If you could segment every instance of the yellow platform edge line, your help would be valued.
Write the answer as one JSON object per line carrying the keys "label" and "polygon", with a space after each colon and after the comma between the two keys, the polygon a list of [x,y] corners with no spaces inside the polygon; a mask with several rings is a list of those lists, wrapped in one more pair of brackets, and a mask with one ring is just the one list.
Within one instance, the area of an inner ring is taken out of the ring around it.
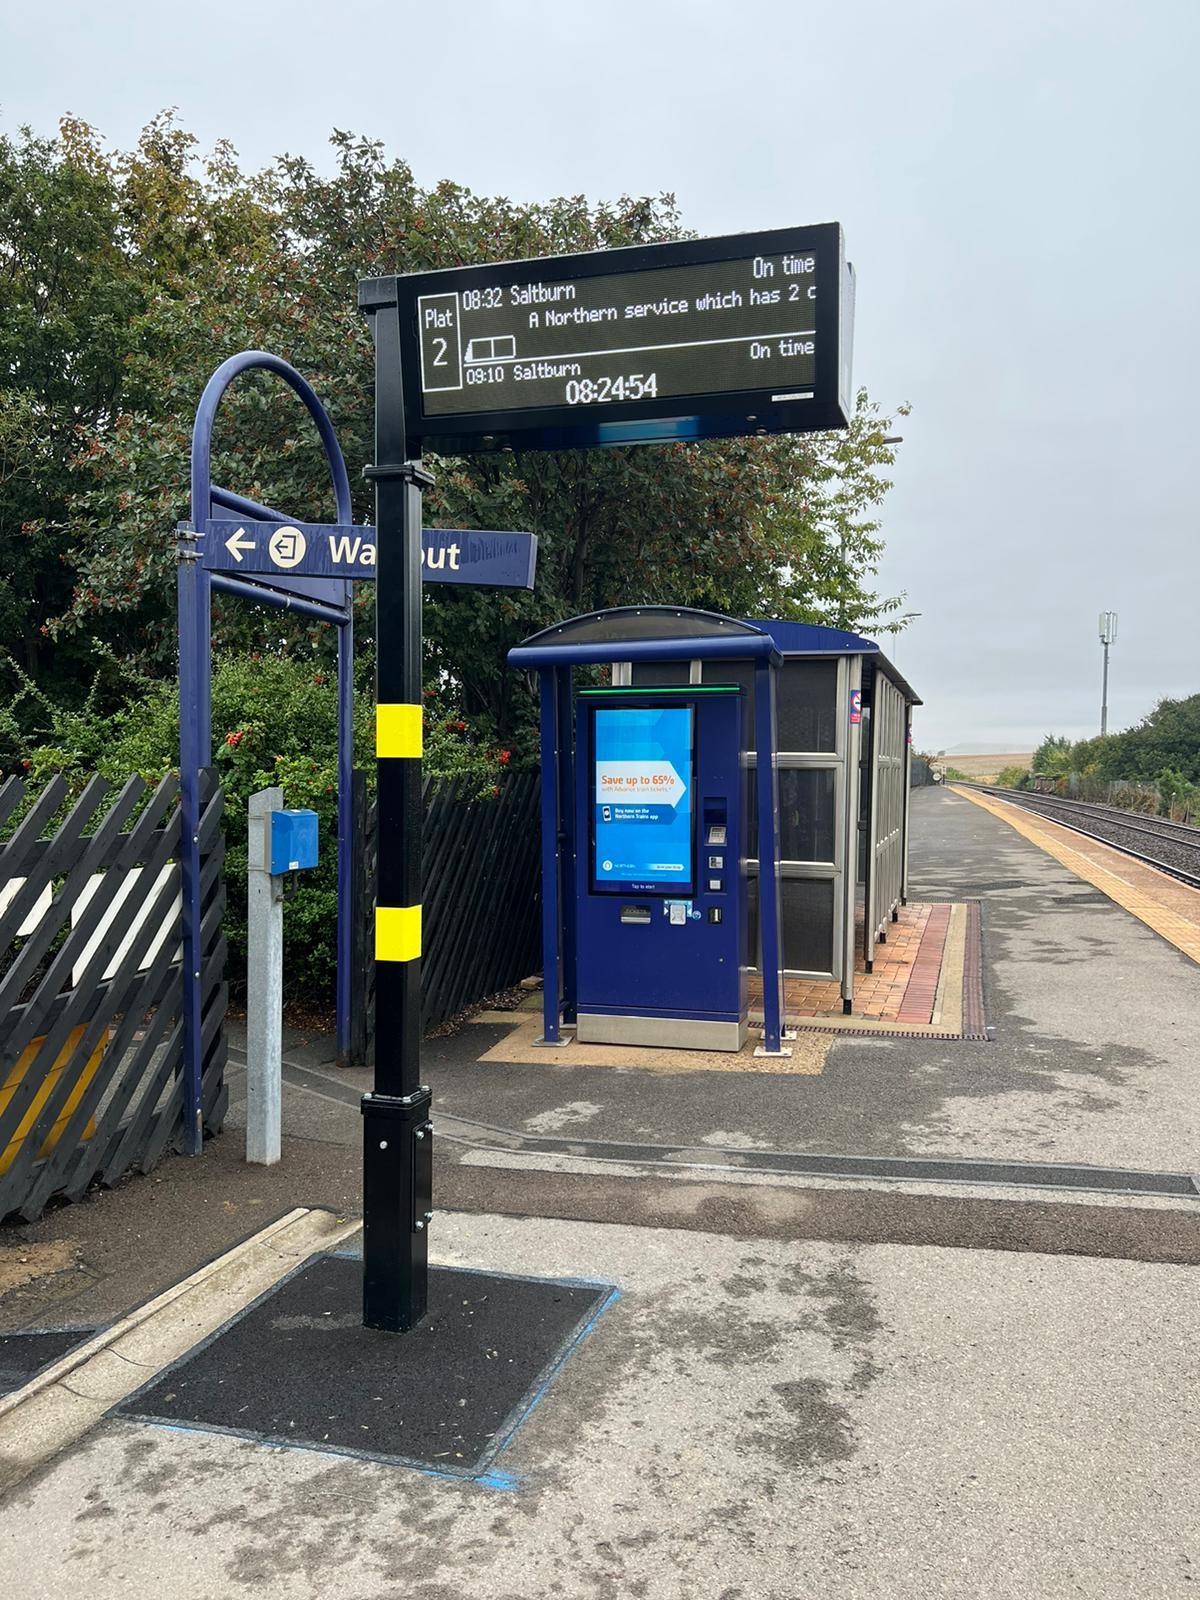
{"label": "yellow platform edge line", "polygon": [[382,759],[405,758],[421,759],[423,751],[422,706],[413,704],[402,703],[398,704],[378,704],[376,708],[376,755]]}
{"label": "yellow platform edge line", "polygon": [[377,961],[405,962],[419,958],[421,954],[421,905],[405,907],[377,906],[375,928],[375,956]]}
{"label": "yellow platform edge line", "polygon": [[1015,831],[1127,911],[1192,960],[1200,964],[1200,926],[1171,911],[1143,892],[1029,821],[1018,807],[948,784],[952,792],[970,801],[1005,823]]}

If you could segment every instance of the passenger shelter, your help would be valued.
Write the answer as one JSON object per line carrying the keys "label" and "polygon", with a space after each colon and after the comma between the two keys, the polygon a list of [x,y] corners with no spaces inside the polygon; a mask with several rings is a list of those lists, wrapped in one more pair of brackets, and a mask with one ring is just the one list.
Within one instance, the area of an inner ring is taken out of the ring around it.
{"label": "passenger shelter", "polygon": [[[710,877],[701,869],[686,903],[691,921],[732,917],[744,931],[739,965],[762,978],[765,1051],[783,1050],[783,977],[837,980],[846,1014],[853,1011],[855,960],[860,949],[867,970],[907,894],[911,711],[921,701],[878,644],[853,632],[783,620],[741,620],[687,607],[622,607],[570,619],[537,633],[509,652],[510,664],[539,672],[541,699],[544,1033],[546,1043],[559,1043],[561,1026],[578,1025],[580,902],[605,887],[583,868],[596,839],[585,836],[597,807],[583,721],[591,696],[630,706],[693,703],[702,725],[703,692],[740,690],[745,709],[736,813],[739,861]],[[655,957],[639,968],[642,994],[628,997],[631,1016],[652,1001],[662,961]],[[689,1034],[691,1016],[702,1017],[704,995],[697,993],[694,1006],[681,1006],[673,1037],[699,1045],[704,1030]],[[576,690],[576,672],[591,668],[588,678],[608,677],[607,688]],[[623,1020],[629,1042],[669,1037]],[[758,785],[759,765],[770,762],[775,783]],[[694,818],[700,853],[707,814]],[[621,913],[638,911],[639,887]],[[693,772],[701,788],[713,787],[698,767]],[[611,938],[627,936],[614,922]]]}

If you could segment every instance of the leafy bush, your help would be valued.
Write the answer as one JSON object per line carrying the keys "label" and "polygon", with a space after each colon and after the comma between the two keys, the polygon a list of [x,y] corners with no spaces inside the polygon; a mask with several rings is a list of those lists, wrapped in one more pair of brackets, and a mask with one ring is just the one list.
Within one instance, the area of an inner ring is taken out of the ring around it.
{"label": "leafy bush", "polygon": [[[286,951],[285,980],[288,997],[316,1004],[332,1003],[336,977],[337,831],[337,698],[335,673],[319,659],[263,653],[220,658],[213,672],[213,759],[225,791],[227,907],[225,925],[231,952],[231,979],[238,983],[244,974],[246,899],[246,812],[249,795],[268,786],[281,786],[287,807],[313,809],[319,818],[320,865],[300,876],[284,907]],[[32,749],[21,765],[36,785],[61,772],[77,793],[94,771],[117,783],[136,773],[152,783],[178,767],[179,707],[174,683],[157,683],[124,710],[105,718],[90,710],[62,712],[50,707],[51,741]],[[498,793],[498,778],[520,761],[512,750],[498,747],[485,721],[466,722],[445,694],[433,688],[426,693],[426,774],[467,778],[482,802]],[[354,711],[354,764],[374,780],[373,695],[367,686],[357,686]]]}
{"label": "leafy bush", "polygon": [[1030,774],[1028,769],[1015,765],[1011,765],[1001,770],[997,776],[996,782],[999,786],[1017,789],[1023,789],[1027,787]]}
{"label": "leafy bush", "polygon": [[1071,768],[1072,742],[1068,737],[1050,734],[1043,739],[1032,756],[1032,771],[1039,774],[1055,776],[1069,772]]}
{"label": "leafy bush", "polygon": [[1181,771],[1165,768],[1159,774],[1157,780],[1158,802],[1158,814],[1164,817],[1187,821],[1200,810],[1200,787],[1192,783]]}

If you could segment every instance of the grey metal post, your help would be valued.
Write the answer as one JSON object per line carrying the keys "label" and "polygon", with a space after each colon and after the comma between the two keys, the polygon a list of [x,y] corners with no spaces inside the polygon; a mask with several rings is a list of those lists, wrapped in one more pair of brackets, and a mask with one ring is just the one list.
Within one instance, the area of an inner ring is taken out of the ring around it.
{"label": "grey metal post", "polygon": [[1116,612],[1101,612],[1099,618],[1099,635],[1103,648],[1103,672],[1100,734],[1103,738],[1107,734],[1108,702],[1109,652],[1111,644],[1116,640],[1118,618]]}
{"label": "grey metal post", "polygon": [[246,1161],[266,1165],[278,1162],[281,1155],[282,958],[283,954],[282,882],[270,873],[270,814],[283,808],[283,790],[274,786],[250,796],[248,806],[247,1025],[247,1070]]}

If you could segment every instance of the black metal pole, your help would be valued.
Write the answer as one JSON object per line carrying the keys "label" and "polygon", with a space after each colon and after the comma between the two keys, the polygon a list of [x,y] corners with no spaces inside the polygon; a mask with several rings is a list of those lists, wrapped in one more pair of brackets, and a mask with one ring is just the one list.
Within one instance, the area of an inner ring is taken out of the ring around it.
{"label": "black metal pole", "polygon": [[399,318],[394,278],[360,283],[359,306],[371,318],[376,360],[376,463],[364,471],[376,483],[377,568],[376,599],[377,690],[376,694],[377,842],[375,1088],[363,1098],[364,1159],[363,1180],[364,1238],[363,1319],[367,1327],[404,1332],[420,1322],[427,1308],[427,1238],[431,1215],[432,1138],[430,1090],[420,1083],[422,832],[422,664],[421,569],[422,489],[432,481],[418,463],[407,461],[400,354]]}

